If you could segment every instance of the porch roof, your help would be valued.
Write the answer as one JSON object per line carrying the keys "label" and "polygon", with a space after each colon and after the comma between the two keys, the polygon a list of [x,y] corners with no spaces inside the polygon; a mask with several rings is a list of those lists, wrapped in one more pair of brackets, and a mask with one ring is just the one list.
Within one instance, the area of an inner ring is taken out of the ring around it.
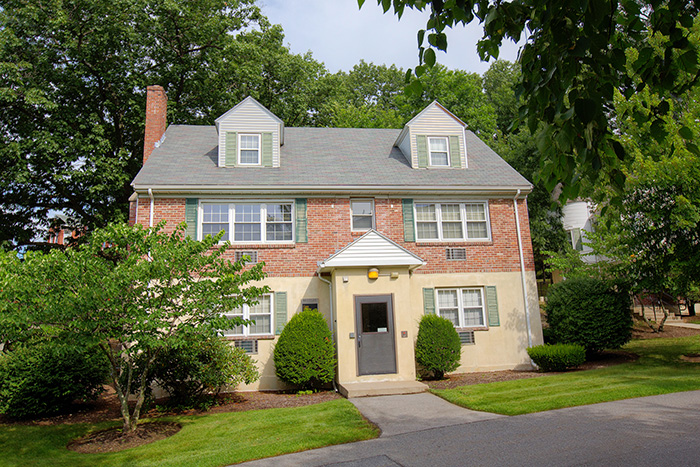
{"label": "porch roof", "polygon": [[376,230],[372,229],[325,260],[318,263],[319,271],[323,272],[338,267],[368,267],[391,266],[408,266],[411,270],[426,264],[424,260],[396,243]]}

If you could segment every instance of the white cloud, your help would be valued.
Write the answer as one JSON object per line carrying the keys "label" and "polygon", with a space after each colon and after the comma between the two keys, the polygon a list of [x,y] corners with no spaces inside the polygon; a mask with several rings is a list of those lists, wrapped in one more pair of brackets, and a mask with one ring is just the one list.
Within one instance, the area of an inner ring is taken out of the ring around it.
{"label": "white cloud", "polygon": [[[384,15],[375,0],[367,0],[363,8],[359,9],[356,0],[263,0],[261,4],[262,10],[272,23],[282,25],[285,33],[285,41],[294,53],[303,53],[310,50],[316,60],[322,61],[330,71],[348,70],[362,59],[377,64],[396,65],[405,69],[418,65],[416,32],[425,26],[427,14],[407,9],[400,21],[390,12]],[[482,30],[479,23],[475,21],[467,27],[448,31],[448,53],[438,53],[438,61],[453,69],[461,69],[481,74],[488,69],[489,64],[481,62],[476,51],[476,43],[481,38]],[[518,47],[509,42],[501,50],[500,57],[511,61],[516,60]]]}

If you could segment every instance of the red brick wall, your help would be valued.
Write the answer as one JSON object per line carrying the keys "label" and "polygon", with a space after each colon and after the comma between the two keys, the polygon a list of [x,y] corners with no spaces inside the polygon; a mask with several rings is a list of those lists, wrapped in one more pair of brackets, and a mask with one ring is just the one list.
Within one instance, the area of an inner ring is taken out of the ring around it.
{"label": "red brick wall", "polygon": [[[489,212],[492,242],[404,242],[403,230],[402,199],[375,199],[376,229],[397,243],[426,261],[427,265],[418,269],[415,273],[498,272],[520,271],[515,217],[512,199],[489,200]],[[311,276],[318,269],[316,265],[363,234],[350,232],[350,199],[319,199],[309,198],[307,210],[308,228],[308,243],[298,243],[294,245],[246,245],[230,248],[231,259],[235,250],[257,250],[258,260],[266,263],[265,270],[271,276]],[[154,225],[164,218],[167,222],[165,231],[172,232],[177,224],[185,220],[185,198],[167,199],[155,199],[154,214]],[[526,203],[520,199],[518,203],[525,263],[527,271],[534,271],[534,264]],[[149,225],[150,199],[140,197],[137,222],[145,226]],[[467,260],[445,260],[445,250],[446,246],[463,247],[467,249]]]}

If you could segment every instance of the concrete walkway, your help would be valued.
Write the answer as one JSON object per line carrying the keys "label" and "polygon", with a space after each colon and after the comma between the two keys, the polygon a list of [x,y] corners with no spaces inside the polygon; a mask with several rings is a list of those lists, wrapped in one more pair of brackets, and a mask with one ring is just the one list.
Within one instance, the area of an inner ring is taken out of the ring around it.
{"label": "concrete walkway", "polygon": [[502,415],[469,410],[452,404],[430,393],[419,393],[421,394],[398,395],[356,398],[349,399],[367,419],[376,424],[382,430],[381,437],[419,431],[433,428],[444,427],[503,417]]}
{"label": "concrete walkway", "polygon": [[[391,436],[386,432],[376,439],[333,446],[250,462],[243,465],[266,467],[304,466],[364,467],[483,466],[580,466],[623,467],[696,466],[700,464],[700,449],[695,441],[700,427],[700,391],[686,392],[597,404],[510,417],[499,417],[478,421],[402,433]],[[413,396],[383,396],[374,398],[378,405],[389,398],[402,397],[412,398],[412,403],[419,401]],[[426,412],[434,407],[431,402],[426,402],[426,407]]]}
{"label": "concrete walkway", "polygon": [[683,322],[670,322],[668,321],[664,324],[667,326],[672,326],[691,329],[700,329],[700,324],[689,323]]}

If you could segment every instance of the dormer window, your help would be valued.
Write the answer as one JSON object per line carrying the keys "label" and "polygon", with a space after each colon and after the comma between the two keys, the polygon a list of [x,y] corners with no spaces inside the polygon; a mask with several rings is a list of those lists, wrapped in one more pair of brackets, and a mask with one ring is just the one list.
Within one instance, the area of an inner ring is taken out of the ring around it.
{"label": "dormer window", "polygon": [[447,137],[428,137],[429,155],[429,162],[430,166],[441,167],[450,167],[450,162],[448,150],[448,141]]}
{"label": "dormer window", "polygon": [[243,166],[248,165],[261,165],[261,152],[260,150],[261,144],[260,140],[261,138],[259,134],[239,134],[239,145],[238,143],[239,151],[238,164]]}

